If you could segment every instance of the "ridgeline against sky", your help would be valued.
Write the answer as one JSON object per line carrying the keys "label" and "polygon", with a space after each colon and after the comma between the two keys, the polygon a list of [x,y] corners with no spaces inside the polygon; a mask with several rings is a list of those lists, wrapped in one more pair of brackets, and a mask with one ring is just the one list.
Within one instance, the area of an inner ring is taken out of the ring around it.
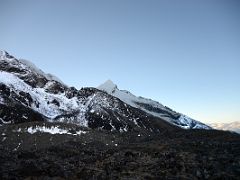
{"label": "ridgeline against sky", "polygon": [[86,0],[54,1],[40,0],[42,1],[14,0],[6,1],[0,0],[0,48],[18,57],[29,59],[46,72],[50,72],[56,75],[69,85],[78,87],[87,86],[97,86],[108,79],[112,79],[120,89],[127,89],[135,94],[154,99],[160,102],[203,122],[222,122],[239,121],[240,113],[240,25],[239,21],[240,15],[240,1],[235,0],[225,1],[167,1],[150,0],[96,1]]}

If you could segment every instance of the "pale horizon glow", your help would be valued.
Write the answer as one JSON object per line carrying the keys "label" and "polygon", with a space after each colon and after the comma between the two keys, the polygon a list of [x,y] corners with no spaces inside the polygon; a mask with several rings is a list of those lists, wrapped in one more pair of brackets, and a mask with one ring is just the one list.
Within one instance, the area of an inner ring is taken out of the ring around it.
{"label": "pale horizon glow", "polygon": [[119,1],[105,0],[100,1],[94,0],[71,0],[51,1],[43,0],[39,1],[23,0],[0,0],[0,49],[5,50],[17,58],[28,59],[44,71],[58,76],[67,85],[79,88],[88,86],[96,87],[110,78],[121,89],[131,91],[134,95],[153,99],[179,112],[205,123],[240,121],[240,0],[208,0],[198,1],[184,0],[180,1],[176,0],[123,0]]}

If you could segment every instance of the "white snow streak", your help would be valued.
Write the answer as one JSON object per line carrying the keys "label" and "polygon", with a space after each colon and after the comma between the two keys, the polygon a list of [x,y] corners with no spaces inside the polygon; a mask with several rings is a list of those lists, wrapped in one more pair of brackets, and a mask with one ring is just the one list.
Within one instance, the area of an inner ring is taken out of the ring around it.
{"label": "white snow streak", "polygon": [[57,126],[46,127],[44,126],[38,126],[34,127],[28,127],[27,130],[25,130],[20,128],[15,132],[25,132],[25,131],[31,134],[40,133],[58,134],[62,134],[75,135],[79,135],[84,134],[87,132],[85,131],[79,130],[73,133],[71,132],[68,131],[70,130],[63,129]]}

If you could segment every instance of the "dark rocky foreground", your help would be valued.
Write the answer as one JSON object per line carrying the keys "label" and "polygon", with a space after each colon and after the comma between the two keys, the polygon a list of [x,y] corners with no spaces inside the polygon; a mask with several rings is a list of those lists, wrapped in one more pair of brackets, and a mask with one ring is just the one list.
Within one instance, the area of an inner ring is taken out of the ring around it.
{"label": "dark rocky foreground", "polygon": [[56,134],[40,133],[30,134],[24,131],[27,127],[40,126],[51,126],[54,124],[39,122],[33,122],[14,125],[7,125],[0,127],[0,179],[87,179],[190,179],[240,179],[240,135],[234,133],[212,130],[187,130],[163,131],[159,133],[152,133],[147,131],[139,130],[124,133],[84,129],[73,125],[57,124],[58,126],[68,129],[72,133],[80,129],[86,131],[86,134],[76,135]]}

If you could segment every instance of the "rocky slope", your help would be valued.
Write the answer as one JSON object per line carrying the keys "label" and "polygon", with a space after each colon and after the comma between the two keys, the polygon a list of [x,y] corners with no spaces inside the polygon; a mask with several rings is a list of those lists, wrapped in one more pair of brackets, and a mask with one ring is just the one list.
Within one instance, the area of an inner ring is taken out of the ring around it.
{"label": "rocky slope", "polygon": [[240,135],[228,132],[212,130],[185,130],[179,129],[175,131],[167,131],[158,133],[154,133],[149,131],[135,131],[122,133],[100,130],[94,130],[70,124],[39,122],[27,122],[29,123],[13,124],[0,127],[0,179],[4,180],[11,179],[24,180],[22,179],[45,180],[55,179],[59,180],[68,179],[172,179],[184,179],[188,180],[203,179],[239,179],[240,169]]}
{"label": "rocky slope", "polygon": [[127,104],[131,105],[133,107],[140,109],[145,112],[152,115],[160,118],[174,125],[187,129],[210,129],[210,127],[185,115],[174,111],[168,107],[165,106],[160,103],[150,99],[148,99],[141,97],[137,97],[128,91],[124,90],[119,90],[116,84],[114,84],[110,79],[103,84],[98,87],[98,89],[102,90],[113,96],[117,97],[118,98]]}
{"label": "rocky slope", "polygon": [[[64,84],[59,79],[40,70],[28,61],[15,58],[4,51],[0,51],[0,179],[39,180],[46,180],[53,179],[57,180],[70,179],[201,179],[239,179],[240,169],[240,135],[236,133],[213,130],[199,122],[171,110],[156,102],[135,96],[125,91],[120,91],[114,86],[115,92],[112,88],[108,89],[106,85],[95,88],[83,88],[79,90]],[[125,96],[118,96],[117,92]]]}
{"label": "rocky slope", "polygon": [[34,121],[68,122],[80,125],[84,127],[121,131],[126,131],[138,128],[146,129],[157,132],[166,128],[175,129],[171,124],[190,129],[195,128],[200,128],[209,129],[210,127],[183,115],[175,112],[164,106],[156,102],[142,98],[138,98],[125,91],[120,91],[115,87],[109,91],[104,88],[108,88],[109,84],[100,86],[98,89],[92,88],[85,88],[78,90],[73,87],[68,87],[56,77],[50,74],[45,73],[27,60],[17,59],[4,51],[0,51],[0,106],[0,124],[15,123]]}
{"label": "rocky slope", "polygon": [[122,132],[137,129],[147,129],[150,131],[158,132],[166,128],[173,129],[177,128],[159,118],[150,115],[121,101],[121,100],[102,91],[94,88],[83,88],[79,91],[72,87],[68,87],[55,77],[45,73],[26,60],[17,59],[10,55],[6,52],[2,51],[0,57],[0,108],[0,124],[10,124],[34,121],[65,122],[79,125],[85,127],[110,130],[114,130]]}

